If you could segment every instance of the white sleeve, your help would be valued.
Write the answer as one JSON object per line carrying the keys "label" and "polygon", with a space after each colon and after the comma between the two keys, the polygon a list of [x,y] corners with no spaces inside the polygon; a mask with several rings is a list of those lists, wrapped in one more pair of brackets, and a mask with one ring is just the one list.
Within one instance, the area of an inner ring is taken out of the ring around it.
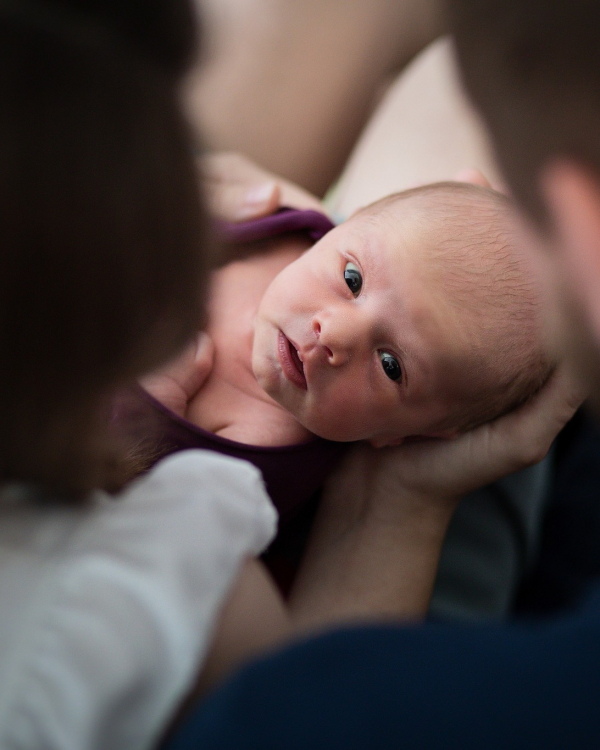
{"label": "white sleeve", "polygon": [[[245,557],[261,552],[274,534],[276,516],[258,471],[249,464],[202,451],[187,451],[166,459],[114,501],[97,492],[92,509],[70,518],[67,534],[48,531],[57,517],[46,514],[40,533],[30,544],[38,551],[43,548],[36,579],[30,582],[31,595],[20,615],[28,621],[14,631],[9,652],[0,653],[4,686],[0,689],[0,746],[5,750],[86,750],[91,749],[150,748],[197,673],[221,604]],[[22,575],[36,576],[29,554]],[[0,567],[3,577],[11,567]]]}

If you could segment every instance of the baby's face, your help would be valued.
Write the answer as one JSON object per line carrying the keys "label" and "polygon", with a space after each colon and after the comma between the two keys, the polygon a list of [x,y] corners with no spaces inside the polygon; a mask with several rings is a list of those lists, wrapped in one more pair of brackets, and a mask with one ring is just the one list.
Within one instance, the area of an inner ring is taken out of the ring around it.
{"label": "baby's face", "polygon": [[452,377],[453,363],[461,361],[461,328],[437,290],[425,282],[419,245],[419,230],[410,219],[410,200],[398,220],[385,216],[376,221],[360,214],[335,229],[284,270],[272,282],[264,295],[256,318],[252,365],[260,386],[312,433],[337,441],[368,439],[376,445],[395,444],[410,435],[440,435],[435,426],[456,406],[459,375]]}

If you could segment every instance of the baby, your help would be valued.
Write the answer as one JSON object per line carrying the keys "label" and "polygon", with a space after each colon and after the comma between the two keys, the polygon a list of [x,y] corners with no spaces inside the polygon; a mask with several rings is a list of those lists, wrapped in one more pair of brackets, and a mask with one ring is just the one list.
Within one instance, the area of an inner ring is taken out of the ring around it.
{"label": "baby", "polygon": [[[196,446],[253,462],[261,471],[268,491],[279,513],[279,533],[265,560],[283,592],[289,590],[309,530],[319,490],[351,440],[367,440],[376,446],[395,445],[410,437],[450,438],[516,407],[545,383],[551,369],[542,341],[541,303],[533,275],[519,249],[510,200],[493,190],[462,183],[440,183],[392,195],[365,208],[336,228],[319,212],[288,212],[227,229],[238,258],[212,274],[208,330],[214,353],[211,372],[199,391],[193,387],[194,353],[189,352],[167,372],[143,381],[156,400],[140,394],[142,419],[152,416],[151,429],[136,427],[136,434],[154,437],[152,460],[174,451]],[[306,235],[307,228],[321,238],[315,243]],[[201,358],[210,353],[205,344]]]}
{"label": "baby", "polygon": [[[350,441],[367,440],[375,446],[397,445],[407,438],[451,438],[514,408],[541,387],[553,369],[543,347],[541,302],[532,272],[519,249],[510,200],[497,192],[470,184],[447,182],[421,187],[385,198],[363,209],[336,228],[318,212],[290,212],[228,228],[237,258],[212,274],[208,330],[214,354],[210,374],[200,389],[194,387],[195,354],[189,352],[166,372],[142,381],[152,398],[142,391],[128,395],[119,420],[137,445],[131,473],[139,472],[166,454],[189,448],[204,448],[249,461],[258,466],[280,517],[280,531],[306,510]],[[322,237],[315,244],[305,230]]]}
{"label": "baby", "polygon": [[239,442],[263,446],[280,446],[304,442],[314,435],[334,441],[368,440],[375,446],[395,445],[412,436],[449,438],[512,409],[536,391],[548,377],[551,367],[543,348],[538,290],[517,244],[510,200],[489,189],[462,183],[439,183],[393,195],[362,209],[307,250],[307,239],[294,235],[250,248],[252,254],[217,271],[213,279],[208,332],[215,346],[214,365],[208,380],[188,404],[184,417],[208,431]]}

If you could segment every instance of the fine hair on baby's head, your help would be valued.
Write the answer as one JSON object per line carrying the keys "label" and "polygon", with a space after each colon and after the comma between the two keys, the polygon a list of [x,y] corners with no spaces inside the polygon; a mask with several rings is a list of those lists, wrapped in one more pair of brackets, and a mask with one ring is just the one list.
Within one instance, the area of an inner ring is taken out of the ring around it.
{"label": "fine hair on baby's head", "polygon": [[441,432],[447,430],[466,431],[512,410],[534,395],[547,380],[554,367],[544,345],[542,299],[533,270],[521,249],[511,199],[493,190],[467,183],[442,182],[411,189],[385,198],[361,210],[360,214],[377,223],[386,217],[392,218],[400,212],[410,215],[411,253],[416,253],[419,272],[428,288],[433,288],[457,332],[455,354],[446,364],[450,391],[455,395],[447,417],[435,427]]}
{"label": "fine hair on baby's head", "polygon": [[180,111],[178,81],[194,52],[193,14],[188,0],[156,0],[151,3],[113,4],[72,0],[15,2],[0,6],[0,481],[34,481],[60,496],[81,497],[88,489],[117,481],[120,450],[109,433],[110,404],[114,391],[163,362],[188,340],[202,322],[205,235],[190,134]]}

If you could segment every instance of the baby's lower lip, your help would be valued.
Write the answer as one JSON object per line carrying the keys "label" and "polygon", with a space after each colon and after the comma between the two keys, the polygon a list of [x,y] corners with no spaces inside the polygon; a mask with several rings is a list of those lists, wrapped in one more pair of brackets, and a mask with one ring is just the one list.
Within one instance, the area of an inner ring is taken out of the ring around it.
{"label": "baby's lower lip", "polygon": [[295,348],[282,331],[279,330],[277,346],[278,360],[281,366],[284,376],[293,384],[297,387],[303,390],[307,390],[307,384],[302,365],[298,358]]}

